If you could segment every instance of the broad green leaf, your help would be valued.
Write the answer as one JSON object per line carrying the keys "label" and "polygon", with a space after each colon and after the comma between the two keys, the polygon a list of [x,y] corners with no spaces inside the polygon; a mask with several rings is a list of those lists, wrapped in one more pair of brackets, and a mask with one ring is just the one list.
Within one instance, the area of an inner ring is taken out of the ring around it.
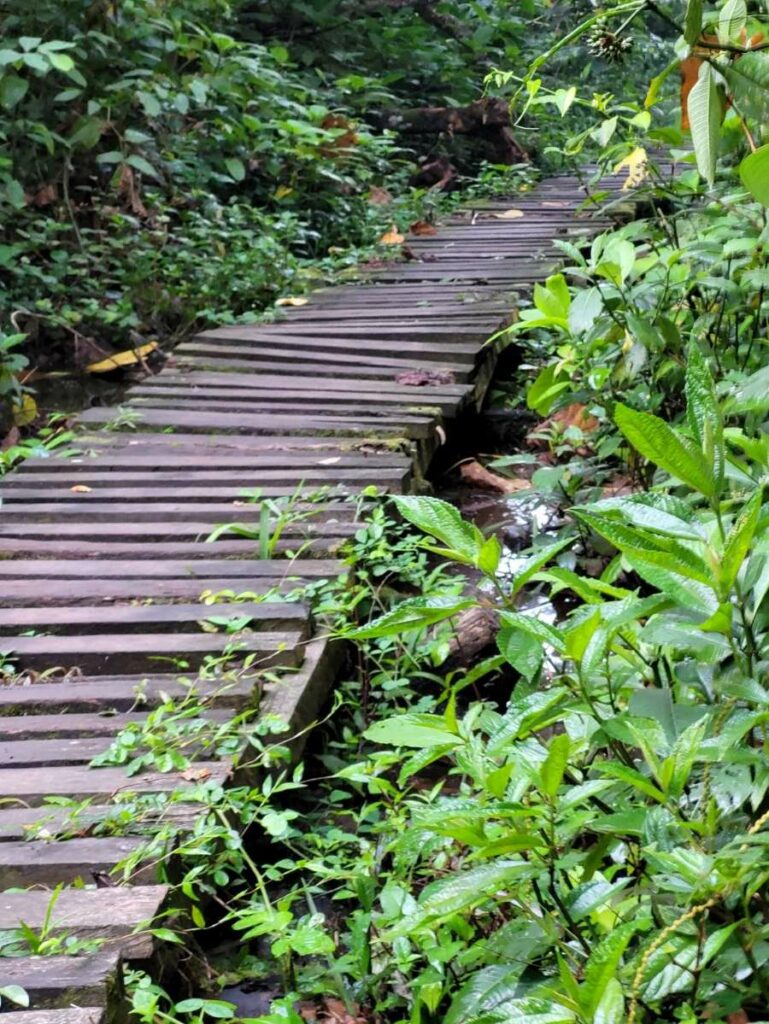
{"label": "broad green leaf", "polygon": [[726,598],[734,583],[750,548],[757,527],[762,504],[762,491],[760,487],[750,498],[732,527],[726,542],[719,573],[722,599]]}
{"label": "broad green leaf", "polygon": [[617,979],[611,978],[607,984],[602,997],[594,1012],[591,1024],[622,1024],[625,1020],[625,1002],[622,985]]}
{"label": "broad green leaf", "polygon": [[546,416],[550,413],[555,402],[559,395],[571,387],[570,379],[562,377],[557,364],[550,364],[541,370],[535,379],[527,388],[526,399],[527,406],[541,415]]}
{"label": "broad green leaf", "polygon": [[351,639],[371,639],[379,637],[392,636],[417,629],[423,629],[452,617],[474,605],[472,599],[440,596],[428,598],[416,598],[405,601],[366,625],[345,631],[343,635]]}
{"label": "broad green leaf", "polygon": [[741,32],[745,27],[747,19],[747,8],[745,0],[727,0],[720,12],[718,23],[718,36],[721,43],[727,44],[738,40]]}
{"label": "broad green leaf", "polygon": [[7,110],[13,109],[25,96],[29,88],[29,84],[27,80],[15,74],[6,74],[0,80],[0,104]]}
{"label": "broad green leaf", "polygon": [[595,770],[604,775],[629,785],[663,805],[666,801],[666,796],[649,778],[637,770],[616,762],[611,762],[597,765]]}
{"label": "broad green leaf", "polygon": [[569,289],[563,274],[556,274],[547,279],[544,287],[539,284],[535,285],[533,297],[536,308],[545,316],[561,322],[564,326],[568,326],[568,317],[571,300]]}
{"label": "broad green leaf", "polygon": [[542,641],[516,629],[508,627],[504,627],[499,630],[497,637],[497,645],[507,662],[529,682],[536,678],[540,670],[543,660]]}
{"label": "broad green leaf", "polygon": [[231,157],[225,160],[225,165],[228,173],[233,180],[237,182],[241,182],[245,179],[246,173],[246,169],[243,161],[235,157]]}
{"label": "broad green leaf", "polygon": [[687,783],[694,764],[700,754],[700,749],[709,723],[706,716],[683,731],[676,741],[672,752],[673,762],[673,770],[669,791],[672,797],[676,799],[680,798]]}
{"label": "broad green leaf", "polygon": [[684,33],[684,39],[690,46],[696,43],[701,35],[703,24],[703,0],[688,0],[686,9]]}
{"label": "broad green leaf", "polygon": [[71,71],[75,66],[73,59],[67,54],[59,52],[48,52],[47,56],[52,66],[58,70],[65,72]]}
{"label": "broad green leaf", "polygon": [[561,784],[568,760],[570,749],[570,740],[568,734],[559,734],[552,739],[548,748],[548,754],[540,768],[540,788],[543,794],[551,799],[554,798]]}
{"label": "broad green leaf", "polygon": [[529,582],[538,571],[559,552],[574,542],[574,537],[566,536],[557,541],[538,550],[528,557],[514,578],[511,590],[512,595],[518,593],[525,584]]}
{"label": "broad green leaf", "polygon": [[709,585],[712,580],[712,573],[703,559],[674,539],[625,526],[606,516],[593,514],[581,509],[575,509],[574,514],[577,518],[606,539],[625,555],[640,557],[649,562],[688,578]]}
{"label": "broad green leaf", "polygon": [[7,999],[19,1006],[25,1007],[29,1007],[30,1001],[27,991],[21,986],[14,984],[0,986],[0,998]]}
{"label": "broad green leaf", "polygon": [[708,63],[703,62],[700,68],[698,80],[690,92],[687,105],[693,143],[699,172],[712,187],[714,183],[720,136],[720,128],[723,115],[723,107],[713,70]]}
{"label": "broad green leaf", "polygon": [[745,53],[737,60],[719,64],[719,71],[725,78],[743,116],[751,117],[765,122],[769,111],[769,51],[754,51]]}
{"label": "broad green leaf", "polygon": [[634,554],[625,554],[625,560],[642,578],[682,607],[708,618],[718,610],[719,600],[712,587],[669,570],[660,564],[654,564],[644,558]]}
{"label": "broad green leaf", "polygon": [[624,952],[634,934],[645,924],[641,921],[632,921],[615,927],[609,935],[602,939],[590,955],[584,970],[584,981],[581,987],[581,1001],[588,1018],[595,1012],[617,971]]}
{"label": "broad green leaf", "polygon": [[456,508],[441,499],[418,496],[393,496],[392,500],[403,517],[424,532],[440,541],[449,548],[459,553],[469,564],[474,564],[486,540],[478,528],[464,520]]}
{"label": "broad green leaf", "polygon": [[707,433],[706,424],[711,423],[711,435],[717,437],[722,430],[721,417],[716,397],[713,379],[698,344],[694,343],[688,347],[685,386],[687,406],[687,417],[691,431],[704,450]]}
{"label": "broad green leaf", "polygon": [[676,58],[659,74],[651,80],[644,102],[644,107],[648,110],[656,103],[661,89],[665,81],[670,74],[679,67],[680,61]]}
{"label": "broad green leaf", "polygon": [[761,147],[743,159],[739,166],[740,176],[745,187],[757,201],[769,208],[769,144]]}
{"label": "broad green leaf", "polygon": [[135,153],[127,157],[126,162],[127,163],[144,174],[156,180],[160,180],[160,176],[155,168],[144,158]]}
{"label": "broad green leaf", "polygon": [[502,555],[502,544],[496,536],[492,535],[482,544],[475,560],[475,564],[479,570],[489,577],[493,577],[497,572]]}
{"label": "broad green leaf", "polygon": [[440,746],[451,747],[461,745],[464,741],[449,729],[443,716],[417,713],[405,713],[400,715],[374,723],[362,734],[370,741],[383,744],[421,748]]}
{"label": "broad green leaf", "polygon": [[592,878],[587,881],[577,884],[568,894],[565,901],[571,916],[575,920],[579,920],[594,912],[606,906],[614,895],[624,889],[631,881],[626,877],[610,883],[600,873],[596,873]]}
{"label": "broad green leaf", "polygon": [[671,475],[707,497],[716,497],[716,481],[702,453],[680,438],[678,434],[660,418],[648,413],[634,410],[618,402],[615,408],[615,421],[623,435],[638,452]]}
{"label": "broad green leaf", "polygon": [[427,886],[420,895],[419,902],[422,919],[431,919],[454,914],[468,906],[476,904],[484,895],[494,893],[500,889],[519,884],[521,879],[529,876],[533,869],[527,861],[518,859],[510,859],[482,865],[467,871],[460,871]]}
{"label": "broad green leaf", "polygon": [[560,630],[537,618],[517,612],[503,611],[500,615],[500,621],[504,625],[519,629],[523,632],[538,639],[542,642],[551,645],[558,651],[563,652],[565,646],[563,634]]}

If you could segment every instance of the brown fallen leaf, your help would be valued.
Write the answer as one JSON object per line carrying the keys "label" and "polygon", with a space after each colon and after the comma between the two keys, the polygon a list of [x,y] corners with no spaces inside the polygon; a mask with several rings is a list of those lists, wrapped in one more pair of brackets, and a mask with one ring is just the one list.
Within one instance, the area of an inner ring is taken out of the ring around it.
{"label": "brown fallen leaf", "polygon": [[738,1011],[734,1012],[727,1015],[727,1020],[728,1024],[749,1024],[749,1018],[747,1014],[743,1009]]}
{"label": "brown fallen leaf", "polygon": [[487,469],[475,460],[460,464],[460,475],[464,483],[479,487],[496,491],[500,493],[510,494],[530,488],[530,481],[524,479],[511,477],[504,477]]}
{"label": "brown fallen leaf", "polygon": [[395,382],[401,384],[414,387],[419,387],[442,384],[449,384],[454,382],[454,376],[450,371],[440,370],[413,370],[396,374],[394,378]]}
{"label": "brown fallen leaf", "polygon": [[206,768],[197,768],[191,767],[179,773],[181,774],[181,778],[187,781],[202,781],[210,777],[211,771]]}
{"label": "brown fallen leaf", "polygon": [[90,493],[92,490],[92,488],[86,485],[78,484],[80,485],[75,485],[70,488],[71,492],[76,493]]}
{"label": "brown fallen leaf", "polygon": [[409,233],[420,236],[433,236],[437,234],[437,230],[435,226],[424,220],[418,220],[409,225]]}
{"label": "brown fallen leaf", "polygon": [[619,475],[602,487],[601,492],[602,498],[618,497],[630,495],[635,491],[632,482],[629,477],[623,475]]}
{"label": "brown fallen leaf", "polygon": [[565,428],[576,426],[585,433],[591,433],[598,429],[599,425],[598,419],[589,413],[584,405],[580,403],[573,403],[559,410],[551,416],[547,422],[554,422]]}
{"label": "brown fallen leaf", "polygon": [[380,244],[391,246],[392,245],[401,245],[405,240],[405,236],[398,232],[396,225],[392,225],[389,231],[384,233],[379,240]]}
{"label": "brown fallen leaf", "polygon": [[387,189],[381,187],[373,186],[369,191],[367,199],[368,198],[369,203],[376,205],[386,205],[392,202],[392,196]]}

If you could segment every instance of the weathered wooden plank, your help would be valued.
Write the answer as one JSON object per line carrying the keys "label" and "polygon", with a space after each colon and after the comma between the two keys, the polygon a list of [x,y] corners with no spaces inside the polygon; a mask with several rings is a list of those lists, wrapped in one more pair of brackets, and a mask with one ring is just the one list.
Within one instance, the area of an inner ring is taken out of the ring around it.
{"label": "weathered wooden plank", "polygon": [[57,560],[0,560],[0,578],[26,580],[35,577],[76,580],[81,578],[125,581],[133,577],[148,578],[195,578],[199,580],[226,575],[231,580],[246,581],[262,579],[278,580],[288,577],[335,578],[342,569],[341,563],[333,559],[262,560],[255,557],[251,559],[228,561],[224,567],[218,559],[192,561],[158,560],[150,564],[119,560],[107,560],[96,563],[86,560],[61,559]]}
{"label": "weathered wooden plank", "polygon": [[20,489],[49,486],[62,486],[68,489],[81,484],[122,484],[141,483],[166,484],[176,490],[193,489],[201,484],[228,485],[237,495],[250,486],[263,492],[267,489],[261,484],[279,484],[285,493],[285,487],[295,488],[304,483],[306,491],[312,483],[316,488],[326,486],[338,489],[358,490],[367,485],[376,475],[384,488],[393,489],[400,487],[407,475],[401,468],[380,467],[375,470],[365,468],[340,469],[334,466],[309,469],[283,470],[260,470],[251,483],[242,470],[218,467],[213,461],[210,468],[176,470],[121,467],[108,475],[115,480],[105,479],[107,466],[97,467],[89,463],[72,464],[69,474],[29,468],[25,473],[11,474],[4,480],[0,491],[4,496]]}
{"label": "weathered wooden plank", "polygon": [[214,617],[221,623],[222,619],[246,619],[249,630],[262,629],[277,632],[294,631],[299,639],[307,637],[309,609],[305,603],[249,603],[215,604],[188,603],[172,605],[131,605],[44,609],[38,608],[0,609],[0,635],[29,630],[51,633],[63,630],[92,633],[124,633],[166,631],[178,628],[186,630]]}
{"label": "weathered wooden plank", "polygon": [[263,669],[275,666],[298,666],[302,657],[302,634],[298,632],[275,633],[262,631],[252,632],[245,630],[235,634],[202,632],[194,633],[177,632],[171,633],[97,634],[58,636],[18,636],[4,641],[5,652],[23,669],[47,670],[53,666],[74,667],[84,673],[108,673],[120,670],[131,674],[149,671],[170,660],[177,660],[183,668],[195,669],[210,659],[231,653],[231,661],[240,663],[247,655],[255,668]]}
{"label": "weathered wooden plank", "polygon": [[[422,438],[432,433],[437,419],[431,416],[362,417],[356,420],[330,416],[324,417],[282,416],[219,412],[197,412],[185,410],[132,409],[137,424],[143,427],[178,428],[193,432],[280,433],[292,433],[314,435],[325,433],[329,436],[364,436],[371,434],[397,437]],[[116,412],[110,409],[91,408],[81,415],[81,421],[90,425],[110,426],[115,422]]]}
{"label": "weathered wooden plank", "polygon": [[[203,546],[215,527],[214,522],[99,522],[83,517],[77,522],[57,522],[56,532],[64,544],[69,538],[98,541],[144,541],[148,548],[157,542],[178,543],[177,551],[183,546],[201,553],[223,553],[221,544],[238,536],[234,531],[223,533],[221,540],[211,541],[215,548]],[[314,523],[310,519],[290,524],[281,531],[281,536],[295,547],[302,541],[312,537],[333,539],[351,536],[360,525],[351,520]],[[51,517],[37,516],[33,522],[4,523],[0,518],[0,538],[29,539],[51,537]],[[254,540],[241,542],[250,546],[248,553],[253,554]],[[253,523],[243,525],[253,529]],[[156,548],[151,557],[156,556]]]}
{"label": "weathered wooden plank", "polygon": [[[115,713],[108,702],[100,702],[100,713],[30,714],[0,715],[0,742],[15,742],[56,738],[63,739],[113,738],[116,734],[129,727],[140,726],[147,720],[148,712]],[[232,708],[207,708],[201,712],[201,717],[216,724],[227,722],[233,716]]]}
{"label": "weathered wooden plank", "polygon": [[[247,558],[255,554],[255,540],[221,538],[205,546],[199,542],[152,541],[146,537],[136,543],[104,539],[91,541],[67,539],[54,541],[31,539],[17,536],[0,537],[0,558],[125,558],[129,557],[140,560],[153,560],[157,558],[204,558],[214,554],[225,560],[231,558]],[[312,536],[309,530],[304,534],[295,530],[290,537],[281,537],[273,547],[273,554],[295,553],[307,557],[326,557],[338,553],[353,531],[329,530],[320,538]]]}
{"label": "weathered wooden plank", "polygon": [[3,1024],[103,1024],[105,1016],[105,1011],[103,1007],[74,1007],[59,1009],[18,1011],[3,1012]]}
{"label": "weathered wooden plank", "polygon": [[[308,377],[314,379],[325,376],[338,380],[345,377],[376,380],[394,380],[397,374],[410,371],[421,372],[435,368],[450,375],[456,383],[470,380],[474,367],[470,364],[461,364],[447,360],[440,363],[431,363],[425,360],[399,362],[397,366],[379,366],[352,361],[350,362],[330,361],[322,364],[310,362],[290,362],[290,372],[295,378]],[[177,363],[178,368],[211,370],[219,372],[239,371],[277,373],[288,368],[268,353],[261,357],[240,358],[235,354],[222,355],[212,350],[200,354],[192,353],[180,354]],[[368,439],[373,443],[382,442],[387,436],[383,438],[380,433],[371,431]],[[479,339],[479,344],[485,340],[485,335]],[[435,332],[439,338],[441,332]]]}
{"label": "weathered wooden plank", "polygon": [[[199,805],[179,802],[166,806],[154,814],[148,809],[142,817],[127,820],[121,817],[120,805],[112,805],[105,803],[91,803],[77,810],[76,827],[83,835],[106,821],[112,816],[117,815],[125,834],[146,839],[157,832],[159,828],[169,825],[181,831],[189,830],[200,815],[201,809]],[[58,836],[58,841],[69,841],[73,831],[72,811],[68,807],[49,804],[36,807],[0,808],[0,843],[12,842],[37,838],[51,841]]]}
{"label": "weathered wooden plank", "polygon": [[[258,523],[261,515],[260,502],[243,497],[227,503],[186,501],[181,503],[167,502],[138,503],[131,506],[130,519],[133,523],[156,522],[189,522],[208,524],[203,539],[210,533],[214,526],[233,523]],[[28,503],[6,500],[2,507],[0,522],[10,524],[36,522],[115,522],[124,523],[126,516],[125,509],[118,505],[97,500],[86,502],[59,501]],[[302,524],[348,522],[355,514],[355,505],[332,499],[313,504],[305,501],[296,501],[292,506],[297,513],[311,513],[312,520],[302,520]]]}
{"label": "weathered wooden plank", "polygon": [[137,886],[131,887],[64,889],[53,899],[50,892],[36,890],[14,893],[0,892],[0,931],[13,931],[22,919],[28,927],[38,931],[44,927],[50,933],[72,935],[82,939],[104,938],[110,951],[117,950],[121,956],[131,959],[146,959],[151,956],[156,944],[154,939],[142,926],[150,924],[160,911],[168,895],[168,886]]}
{"label": "weathered wooden plank", "polygon": [[[0,585],[0,607],[26,606],[34,603],[42,607],[61,605],[90,605],[97,601],[112,602],[129,600],[156,601],[197,600],[210,594],[225,593],[229,596],[245,594],[258,596],[283,594],[294,590],[309,578],[289,570],[285,577],[259,576],[256,567],[254,577],[244,579],[224,575],[230,563],[220,563],[220,575],[216,577],[196,578],[154,578],[147,576],[137,576],[131,579],[105,578],[105,568],[115,564],[114,560],[102,563],[89,563],[95,576],[91,579],[53,578],[40,577],[29,581],[22,576],[15,578],[12,586]],[[99,566],[100,578],[96,578],[95,566]]]}
{"label": "weathered wooden plank", "polygon": [[52,772],[45,768],[32,768],[21,771],[9,768],[0,768],[0,791],[8,802],[16,800],[38,808],[50,797],[68,797],[76,801],[93,798],[104,800],[120,794],[143,793],[165,793],[186,789],[192,790],[197,785],[211,781],[225,782],[229,774],[229,766],[223,762],[198,762],[188,777],[174,773],[148,772],[128,778],[122,768],[107,768],[91,769],[80,766],[68,767]]}
{"label": "weathered wooden plank", "polygon": [[[239,672],[202,678],[193,673],[101,676],[91,677],[77,675],[59,676],[25,685],[12,683],[0,687],[0,714],[7,717],[2,724],[6,731],[13,728],[15,720],[51,715],[61,719],[61,728],[65,729],[70,716],[82,713],[90,717],[99,712],[129,712],[135,708],[153,708],[168,698],[180,701],[189,696],[205,700],[207,708],[237,708],[251,700],[259,681],[255,672]],[[113,719],[105,718],[108,723]]]}
{"label": "weathered wooden plank", "polygon": [[78,1004],[101,1008],[106,1005],[110,980],[118,970],[119,956],[118,950],[106,950],[77,957],[59,956],[11,958],[0,958],[0,987],[8,985],[19,985],[28,993],[33,1010],[48,1007],[71,1007]]}
{"label": "weathered wooden plank", "polygon": [[[12,840],[0,843],[0,887],[9,888],[38,886],[54,886],[62,882],[69,885],[81,879],[85,884],[93,884],[103,875],[109,875],[120,862],[142,849],[145,842],[143,838],[119,837],[103,838],[73,838],[54,842],[33,839],[22,841]],[[12,771],[19,776],[29,772],[44,771],[51,777],[88,768],[59,766],[54,773],[48,768],[30,768],[22,770],[0,768],[0,774]],[[152,884],[157,881],[155,868],[150,865],[140,865],[132,877],[136,884]],[[98,774],[97,770],[91,770],[91,774]]]}

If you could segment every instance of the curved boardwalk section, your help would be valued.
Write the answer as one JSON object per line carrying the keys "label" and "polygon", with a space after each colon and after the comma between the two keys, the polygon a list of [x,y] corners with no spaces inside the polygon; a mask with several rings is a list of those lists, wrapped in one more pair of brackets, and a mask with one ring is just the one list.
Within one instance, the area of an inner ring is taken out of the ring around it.
{"label": "curved boardwalk section", "polygon": [[[30,459],[0,486],[0,648],[17,670],[0,689],[0,931],[14,931],[22,920],[31,928],[105,940],[95,952],[0,958],[0,986],[19,983],[29,992],[31,1010],[9,1016],[21,1024],[94,1024],[119,986],[121,962],[151,960],[154,942],[141,928],[163,908],[168,894],[149,865],[132,875],[132,888],[111,885],[110,872],[143,841],[141,837],[102,835],[94,825],[125,792],[166,793],[188,786],[192,803],[198,779],[227,781],[225,761],[200,761],[190,773],[150,771],[128,778],[122,768],[89,766],[129,723],[140,723],[158,702],[187,692],[190,679],[214,725],[248,704],[261,686],[263,707],[282,715],[293,729],[311,722],[333,681],[333,650],[314,634],[307,607],[276,599],[305,581],[339,575],[338,547],[354,529],[355,503],[345,500],[368,486],[399,493],[414,487],[462,408],[482,402],[495,355],[484,343],[509,318],[517,293],[548,272],[553,238],[600,230],[605,221],[575,216],[584,195],[577,180],[563,177],[513,199],[485,203],[451,218],[432,236],[408,240],[412,260],[378,269],[373,279],[316,293],[279,323],[208,330],[179,347],[161,372],[133,387],[121,409],[93,409],[80,416],[76,456]],[[201,604],[202,593],[250,593],[234,610],[248,625],[234,633],[203,629],[203,620],[233,616],[232,603]],[[61,802],[88,803],[77,829],[66,826],[70,811]],[[224,532],[205,542],[217,525],[236,522],[254,531]]]}

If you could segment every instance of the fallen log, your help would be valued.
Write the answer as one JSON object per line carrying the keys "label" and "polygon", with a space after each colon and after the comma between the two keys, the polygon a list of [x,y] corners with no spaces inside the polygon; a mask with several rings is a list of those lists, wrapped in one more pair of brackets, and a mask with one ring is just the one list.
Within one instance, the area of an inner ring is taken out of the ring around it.
{"label": "fallen log", "polygon": [[464,107],[426,107],[385,112],[383,116],[383,127],[405,134],[468,135],[483,139],[491,147],[493,163],[513,164],[529,161],[529,156],[516,139],[511,128],[509,105],[503,98],[489,98],[476,101]]}

